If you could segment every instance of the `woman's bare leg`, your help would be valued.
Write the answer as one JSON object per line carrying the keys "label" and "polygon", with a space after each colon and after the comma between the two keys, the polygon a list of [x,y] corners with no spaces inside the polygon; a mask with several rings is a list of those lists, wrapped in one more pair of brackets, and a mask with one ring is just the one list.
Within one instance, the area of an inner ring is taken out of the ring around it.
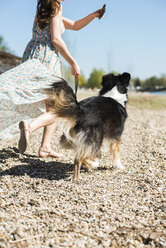
{"label": "woman's bare leg", "polygon": [[[54,136],[54,135],[56,128],[56,114],[54,117],[54,122],[51,124],[44,127],[43,136],[40,149],[39,150],[39,157],[48,157],[46,156],[56,157],[58,158],[63,156],[63,154],[62,153],[58,153],[53,150],[51,146],[51,141]],[[47,113],[52,111],[51,106],[48,100],[46,102],[45,100],[46,109]]]}
{"label": "woman's bare leg", "polygon": [[33,120],[32,122],[28,123],[24,121],[22,121],[19,123],[20,133],[20,138],[18,144],[18,148],[20,153],[24,153],[26,150],[29,142],[30,136],[34,131],[42,127],[55,123],[56,115],[52,112],[47,112],[42,114]]}
{"label": "woman's bare leg", "polygon": [[41,146],[38,153],[39,155],[39,157],[48,157],[46,156],[56,157],[58,158],[63,156],[63,154],[62,153],[58,153],[53,150],[51,146],[51,141],[54,136],[55,131],[56,127],[56,123],[52,123],[54,124],[49,125],[45,127],[44,126],[43,136],[41,144]]}
{"label": "woman's bare leg", "polygon": [[47,112],[45,113],[44,113],[39,116],[33,120],[29,123],[30,128],[30,132],[32,133],[42,127],[44,127],[50,125],[54,123],[56,119],[56,115],[52,112]]}
{"label": "woman's bare leg", "polygon": [[[19,151],[22,153],[24,153],[27,147],[27,145],[29,142],[30,135],[39,128],[44,127],[43,137],[40,149],[39,150],[39,156],[42,157],[52,156],[53,157],[61,157],[62,155],[63,154],[56,153],[51,147],[51,142],[53,135],[55,131],[56,125],[56,121],[57,117],[53,110],[48,100],[45,101],[46,109],[46,113],[44,113],[39,116],[29,123],[29,124],[23,121],[20,123],[22,124],[21,127],[23,131],[21,133],[19,143]],[[23,149],[22,147],[23,145]]]}

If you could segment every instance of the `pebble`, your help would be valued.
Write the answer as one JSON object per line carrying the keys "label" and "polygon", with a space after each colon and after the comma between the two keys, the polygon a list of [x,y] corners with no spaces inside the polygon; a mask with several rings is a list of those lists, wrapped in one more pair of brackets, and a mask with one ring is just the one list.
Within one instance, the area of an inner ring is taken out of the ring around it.
{"label": "pebble", "polygon": [[[122,163],[125,165],[125,171],[119,171],[112,168],[111,156],[108,152],[104,152],[102,157],[99,161],[100,165],[98,169],[93,171],[87,172],[81,169],[81,174],[82,180],[75,184],[72,180],[73,171],[72,167],[74,155],[73,151],[68,150],[64,150],[64,158],[60,160],[51,158],[40,160],[37,155],[38,149],[41,139],[41,131],[37,131],[31,138],[30,144],[25,154],[20,156],[17,151],[15,139],[10,141],[10,146],[7,141],[0,142],[0,153],[4,159],[0,159],[0,220],[1,224],[0,229],[0,247],[4,248],[17,247],[42,248],[53,247],[92,248],[96,247],[103,248],[112,247],[117,248],[136,247],[140,248],[149,247],[166,247],[165,230],[165,214],[166,210],[165,201],[165,193],[166,177],[164,148],[166,144],[166,129],[164,115],[166,116],[166,111],[154,111],[140,110],[136,108],[128,106],[128,118],[125,125],[125,129],[122,137],[121,156]],[[53,144],[58,152],[59,150],[58,138],[61,134],[61,130],[56,130],[55,139]]]}

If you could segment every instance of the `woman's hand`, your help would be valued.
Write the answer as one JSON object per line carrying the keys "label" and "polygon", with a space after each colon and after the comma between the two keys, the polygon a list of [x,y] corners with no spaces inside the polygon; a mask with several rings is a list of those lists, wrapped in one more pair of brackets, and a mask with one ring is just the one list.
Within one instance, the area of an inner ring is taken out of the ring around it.
{"label": "woman's hand", "polygon": [[104,16],[106,5],[105,3],[101,9],[99,9],[92,14],[96,15],[94,16],[97,17],[100,19]]}
{"label": "woman's hand", "polygon": [[98,9],[98,10],[92,13],[95,17],[99,17],[100,16],[99,12],[100,14],[101,9]]}
{"label": "woman's hand", "polygon": [[75,62],[73,62],[71,66],[71,74],[77,78],[79,77],[80,73],[80,69],[77,63]]}

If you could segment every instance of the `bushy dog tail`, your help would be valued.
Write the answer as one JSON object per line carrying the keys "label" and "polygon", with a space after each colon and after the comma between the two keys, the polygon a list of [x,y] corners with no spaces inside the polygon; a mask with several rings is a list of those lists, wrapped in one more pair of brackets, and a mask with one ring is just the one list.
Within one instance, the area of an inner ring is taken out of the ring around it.
{"label": "bushy dog tail", "polygon": [[52,85],[52,87],[47,89],[46,92],[51,102],[51,106],[53,106],[53,110],[57,115],[58,117],[63,118],[66,122],[71,123],[69,124],[67,129],[70,129],[75,126],[76,122],[78,118],[80,107],[79,109],[79,105],[76,99],[76,97],[72,89],[67,83],[65,80],[59,77],[58,76],[56,80]]}

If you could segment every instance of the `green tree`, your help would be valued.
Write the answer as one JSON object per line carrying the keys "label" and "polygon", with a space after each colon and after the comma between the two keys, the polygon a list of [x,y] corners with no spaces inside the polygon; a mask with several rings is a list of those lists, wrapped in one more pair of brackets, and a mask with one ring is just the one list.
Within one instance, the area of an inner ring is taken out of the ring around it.
{"label": "green tree", "polygon": [[102,76],[104,75],[104,71],[102,69],[98,70],[96,69],[97,68],[93,69],[92,73],[91,73],[86,85],[87,88],[93,88],[91,89],[97,88],[101,88],[101,86]]}
{"label": "green tree", "polygon": [[164,88],[166,87],[166,76],[163,75],[161,78],[160,77],[158,82],[160,84],[158,85]]}
{"label": "green tree", "polygon": [[133,83],[135,88],[142,86],[141,85],[141,81],[138,77],[134,79],[133,78]]}
{"label": "green tree", "polygon": [[1,35],[0,37],[0,51],[6,52],[10,52],[10,50],[5,41],[3,37]]}
{"label": "green tree", "polygon": [[86,80],[84,76],[84,75],[81,74],[79,77],[79,87],[82,88],[86,87]]}
{"label": "green tree", "polygon": [[143,83],[143,87],[147,90],[155,90],[156,86],[158,86],[158,81],[159,81],[157,77],[156,76],[152,76],[154,77],[151,77],[147,79],[145,79]]}

